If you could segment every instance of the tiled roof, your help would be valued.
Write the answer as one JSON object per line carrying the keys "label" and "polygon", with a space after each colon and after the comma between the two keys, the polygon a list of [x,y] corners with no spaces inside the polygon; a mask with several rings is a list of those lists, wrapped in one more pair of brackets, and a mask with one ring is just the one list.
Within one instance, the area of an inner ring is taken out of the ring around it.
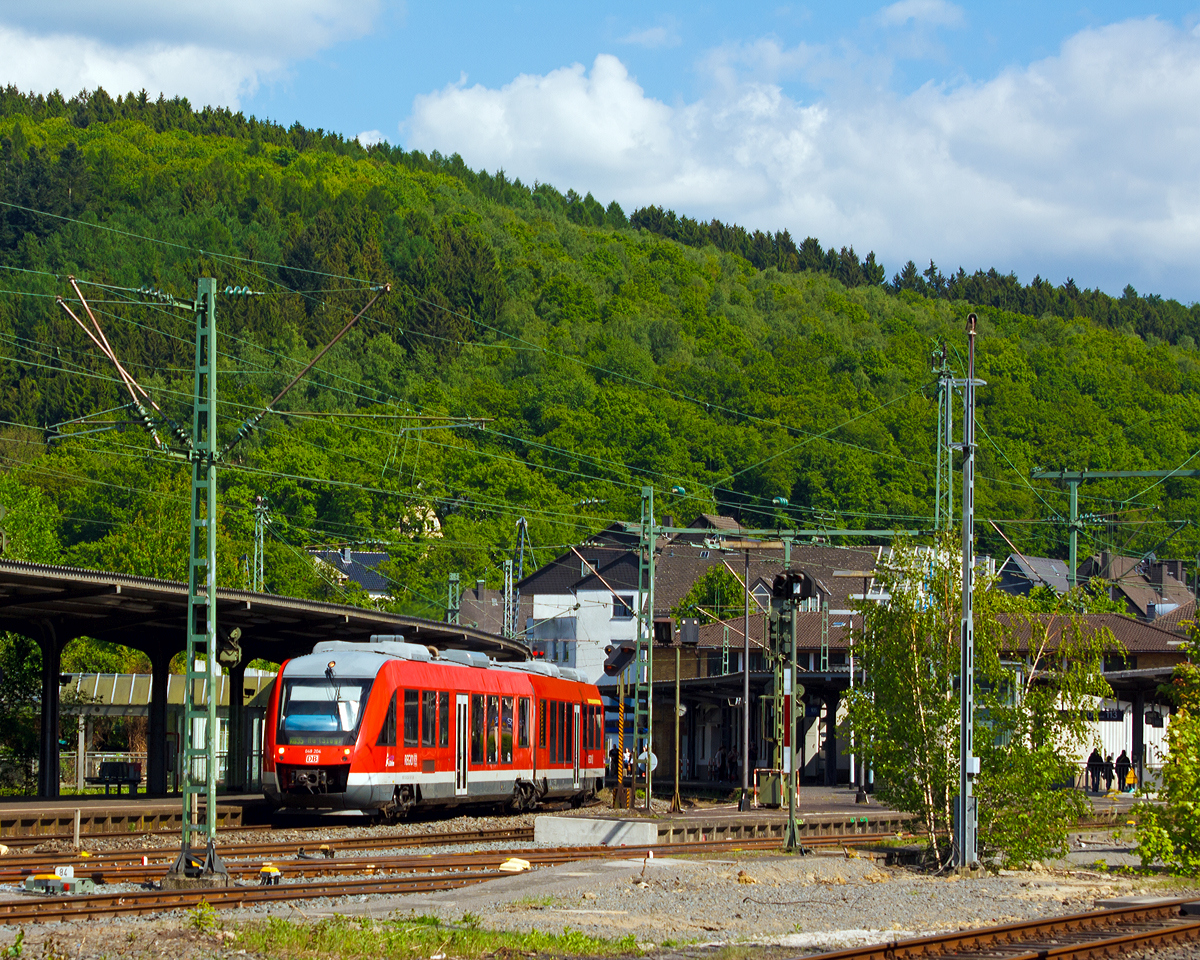
{"label": "tiled roof", "polygon": [[[572,592],[580,581],[587,577],[581,558],[575,552],[567,551],[521,581],[519,586],[522,595],[547,594],[566,594]],[[596,561],[596,566],[602,573],[615,562],[632,555],[630,551],[622,547],[606,545],[579,547],[579,553],[589,562]]]}
{"label": "tiled roof", "polygon": [[[1178,635],[1155,624],[1145,622],[1123,614],[1103,613],[1082,615],[1080,619],[1082,628],[1088,632],[1108,628],[1128,653],[1181,653],[1178,643]],[[1049,650],[1056,648],[1065,630],[1069,629],[1072,622],[1071,616],[1063,615],[1042,614],[1039,618],[1048,624]],[[1027,623],[1020,623],[1013,630],[1020,652],[1029,652],[1029,628]]]}
{"label": "tiled roof", "polygon": [[1106,552],[1087,558],[1079,567],[1080,580],[1084,582],[1094,576],[1098,576],[1112,583],[1115,590],[1124,595],[1130,605],[1143,617],[1150,616],[1151,604],[1157,606],[1163,601],[1180,606],[1194,597],[1188,587],[1166,571],[1167,562],[1122,556]]}
{"label": "tiled roof", "polygon": [[1181,624],[1185,621],[1194,621],[1196,617],[1196,601],[1194,598],[1179,606],[1153,621],[1154,626],[1177,633],[1181,635],[1186,635],[1186,631]]}
{"label": "tiled roof", "polygon": [[1002,580],[1030,588],[1040,585],[1048,587],[1061,594],[1069,590],[1069,567],[1067,563],[1058,559],[1010,554],[998,572]]}
{"label": "tiled roof", "polygon": [[373,595],[381,595],[389,592],[390,582],[375,569],[379,564],[388,559],[387,552],[371,551],[336,550],[310,550],[311,555],[334,569],[340,575],[356,583],[366,592]]}

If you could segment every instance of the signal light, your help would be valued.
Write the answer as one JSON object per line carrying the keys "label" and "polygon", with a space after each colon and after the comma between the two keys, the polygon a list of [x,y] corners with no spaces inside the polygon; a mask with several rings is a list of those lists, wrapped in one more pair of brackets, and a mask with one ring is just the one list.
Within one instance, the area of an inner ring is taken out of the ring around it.
{"label": "signal light", "polygon": [[636,645],[630,641],[614,645],[605,646],[606,660],[604,666],[604,673],[609,676],[617,676],[632,662],[636,652]]}

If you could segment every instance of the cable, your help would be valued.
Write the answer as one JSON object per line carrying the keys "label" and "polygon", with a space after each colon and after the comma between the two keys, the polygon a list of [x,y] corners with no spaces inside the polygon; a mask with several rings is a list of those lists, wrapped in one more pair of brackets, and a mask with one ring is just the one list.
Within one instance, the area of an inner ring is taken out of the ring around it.
{"label": "cable", "polygon": [[131,238],[222,259],[254,264],[368,285],[372,282],[322,271],[219,253],[177,242],[169,241],[137,234],[101,224],[39,210],[0,199],[0,205],[30,213],[101,230]]}

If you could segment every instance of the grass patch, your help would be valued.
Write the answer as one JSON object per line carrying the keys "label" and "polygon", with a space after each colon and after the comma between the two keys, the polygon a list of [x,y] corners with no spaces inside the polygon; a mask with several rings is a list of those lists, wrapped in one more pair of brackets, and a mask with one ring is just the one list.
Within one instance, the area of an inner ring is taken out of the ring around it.
{"label": "grass patch", "polygon": [[537,909],[550,907],[554,905],[558,902],[558,898],[553,895],[545,895],[541,896],[528,896],[515,899],[509,903],[509,907],[516,909]]}
{"label": "grass patch", "polygon": [[598,938],[565,928],[561,934],[534,932],[522,933],[486,930],[478,926],[479,917],[464,918],[465,924],[445,923],[438,918],[426,916],[389,920],[337,916],[310,923],[275,918],[243,925],[240,932],[241,946],[247,951],[285,960],[322,957],[353,958],[429,958],[441,954],[448,960],[474,960],[534,955],[594,957],[641,954],[632,935],[616,940]]}

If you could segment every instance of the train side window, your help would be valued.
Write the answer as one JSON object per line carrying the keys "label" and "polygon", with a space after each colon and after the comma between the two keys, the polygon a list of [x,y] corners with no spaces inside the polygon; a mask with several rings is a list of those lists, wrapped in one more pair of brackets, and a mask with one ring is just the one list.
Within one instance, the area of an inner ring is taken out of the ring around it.
{"label": "train side window", "polygon": [[499,696],[488,696],[487,701],[487,763],[497,763],[499,743],[498,737],[499,725]]}
{"label": "train side window", "polygon": [[558,725],[559,717],[557,701],[549,701],[549,763],[557,763],[559,759],[558,754],[559,741],[558,740]]}
{"label": "train side window", "polygon": [[377,741],[377,746],[396,746],[396,695],[394,691]]}
{"label": "train side window", "polygon": [[602,705],[594,706],[593,735],[593,749],[603,749],[604,743],[604,709]]}
{"label": "train side window", "polygon": [[445,691],[437,693],[439,714],[439,743],[440,747],[448,747],[450,734],[450,722],[449,693]]}
{"label": "train side window", "polygon": [[522,697],[518,702],[518,748],[529,748],[530,717],[531,699]]}
{"label": "train side window", "polygon": [[514,697],[502,697],[501,702],[500,729],[500,754],[502,763],[509,764],[513,762],[512,754],[513,744]]}
{"label": "train side window", "polygon": [[594,747],[591,742],[592,729],[591,718],[593,707],[587,704],[583,704],[581,710],[582,734],[583,744],[581,749],[590,750]]}
{"label": "train side window", "polygon": [[418,746],[419,715],[419,690],[404,690],[404,697],[403,738],[404,746]]}
{"label": "train side window", "polygon": [[561,764],[565,759],[564,723],[565,719],[565,702],[559,700],[556,704],[556,710],[557,720],[556,724],[557,742],[557,759]]}
{"label": "train side window", "polygon": [[547,721],[547,702],[544,698],[539,701],[539,747],[545,749],[547,745],[547,731],[546,727]]}
{"label": "train side window", "polygon": [[575,718],[574,705],[564,701],[565,725],[566,732],[565,741],[565,761],[570,762],[574,760],[575,729]]}
{"label": "train side window", "polygon": [[485,697],[481,695],[472,695],[471,700],[471,762],[476,763],[484,763],[484,744],[486,736],[486,724]]}
{"label": "train side window", "polygon": [[437,702],[438,694],[433,691],[423,691],[421,695],[422,700],[421,747],[437,747]]}

